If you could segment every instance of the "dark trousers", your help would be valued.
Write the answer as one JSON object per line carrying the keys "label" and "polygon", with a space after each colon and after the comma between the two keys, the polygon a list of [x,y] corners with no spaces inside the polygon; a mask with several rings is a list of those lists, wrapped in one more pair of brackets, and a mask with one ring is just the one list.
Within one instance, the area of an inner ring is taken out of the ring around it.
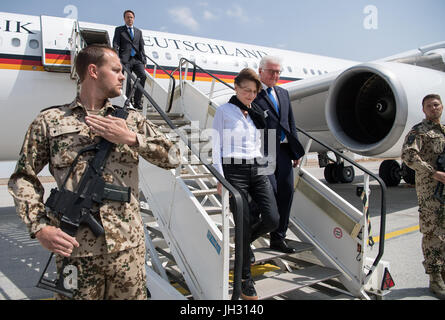
{"label": "dark trousers", "polygon": [[[288,228],[290,212],[293,198],[293,185],[294,181],[293,176],[292,160],[290,154],[289,146],[286,142],[278,145],[276,157],[277,157],[275,173],[272,175],[268,176],[275,194],[279,215],[280,216],[278,228],[270,234],[271,238],[271,242],[276,241],[285,240],[286,234]],[[261,213],[261,205],[259,208]]]}
{"label": "dark trousers", "polygon": [[[258,174],[258,165],[254,164],[223,164],[223,169],[225,177],[241,194],[243,202],[243,257],[242,278],[246,279],[250,277],[250,257],[249,253],[250,247],[250,243],[263,235],[276,229],[279,221],[278,211],[276,202],[270,182],[267,176]],[[251,216],[247,199],[249,195],[261,208],[261,219],[252,225],[251,222]],[[230,198],[230,208],[234,215],[236,215],[233,198]]]}
{"label": "dark trousers", "polygon": [[[144,86],[146,78],[145,72],[145,68],[144,64],[140,61],[132,57],[128,63],[125,63],[125,65],[130,71],[135,73],[136,75],[140,80],[141,85]],[[138,89],[135,93],[134,98],[134,107],[137,108],[142,108],[141,101],[142,95],[142,91]],[[128,97],[131,91],[131,88],[130,81],[127,81],[126,96]]]}

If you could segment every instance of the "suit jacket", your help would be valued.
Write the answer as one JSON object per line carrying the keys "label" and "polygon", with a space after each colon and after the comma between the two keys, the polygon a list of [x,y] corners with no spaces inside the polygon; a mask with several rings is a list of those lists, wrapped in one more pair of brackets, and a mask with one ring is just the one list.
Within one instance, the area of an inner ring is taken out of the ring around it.
{"label": "suit jacket", "polygon": [[131,51],[132,47],[131,42],[132,42],[136,48],[136,53],[135,58],[140,61],[145,65],[146,64],[146,60],[144,48],[144,43],[141,30],[133,26],[134,39],[132,41],[127,26],[123,24],[123,26],[116,27],[113,40],[113,47],[118,53],[122,63],[128,63],[131,57]]}
{"label": "suit jacket", "polygon": [[274,88],[277,96],[280,109],[280,115],[278,115],[276,110],[266,91],[262,90],[253,101],[265,111],[268,111],[268,115],[266,119],[267,125],[267,129],[277,129],[277,147],[279,144],[279,136],[280,129],[284,131],[288,141],[291,153],[290,155],[293,160],[296,160],[300,158],[305,154],[304,149],[298,139],[297,131],[295,126],[295,122],[290,102],[288,91],[280,87],[276,86]]}

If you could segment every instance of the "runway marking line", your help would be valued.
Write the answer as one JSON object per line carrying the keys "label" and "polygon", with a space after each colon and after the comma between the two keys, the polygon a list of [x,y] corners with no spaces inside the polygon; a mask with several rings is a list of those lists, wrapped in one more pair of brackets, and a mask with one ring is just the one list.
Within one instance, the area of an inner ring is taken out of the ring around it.
{"label": "runway marking line", "polygon": [[[408,227],[403,229],[398,230],[385,234],[385,240],[386,240],[399,236],[410,233],[416,231],[417,231],[420,229],[419,225],[415,225],[417,226]],[[374,242],[378,242],[380,239],[379,235],[375,237],[373,237]]]}

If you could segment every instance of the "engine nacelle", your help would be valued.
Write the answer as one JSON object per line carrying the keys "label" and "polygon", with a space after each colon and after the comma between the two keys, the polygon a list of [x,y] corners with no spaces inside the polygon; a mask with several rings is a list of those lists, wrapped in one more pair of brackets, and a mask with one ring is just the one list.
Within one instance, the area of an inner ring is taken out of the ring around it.
{"label": "engine nacelle", "polygon": [[330,87],[326,107],[326,118],[329,128],[335,137],[345,148],[360,155],[376,157],[398,157],[406,134],[415,124],[421,122],[424,117],[422,110],[422,98],[428,94],[435,93],[445,99],[445,73],[425,68],[400,63],[382,62],[375,62],[358,65],[350,68],[339,75]]}

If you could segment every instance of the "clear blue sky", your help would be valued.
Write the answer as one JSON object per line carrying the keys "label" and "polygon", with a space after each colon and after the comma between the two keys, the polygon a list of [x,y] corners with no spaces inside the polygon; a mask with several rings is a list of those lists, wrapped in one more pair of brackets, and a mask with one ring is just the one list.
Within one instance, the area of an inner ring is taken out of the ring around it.
{"label": "clear blue sky", "polygon": [[445,0],[373,0],[304,0],[278,0],[274,1],[256,0],[229,0],[225,1],[205,0],[190,1],[170,0],[135,0],[132,5],[125,5],[130,1],[104,0],[16,0],[0,2],[0,11],[37,15],[67,16],[70,12],[63,12],[66,6],[71,5],[75,7],[80,21],[84,21],[118,25],[123,24],[122,13],[125,9],[132,9],[136,14],[136,26],[144,29],[161,31],[255,44],[362,61],[376,59],[413,49],[423,45],[445,40]]}

